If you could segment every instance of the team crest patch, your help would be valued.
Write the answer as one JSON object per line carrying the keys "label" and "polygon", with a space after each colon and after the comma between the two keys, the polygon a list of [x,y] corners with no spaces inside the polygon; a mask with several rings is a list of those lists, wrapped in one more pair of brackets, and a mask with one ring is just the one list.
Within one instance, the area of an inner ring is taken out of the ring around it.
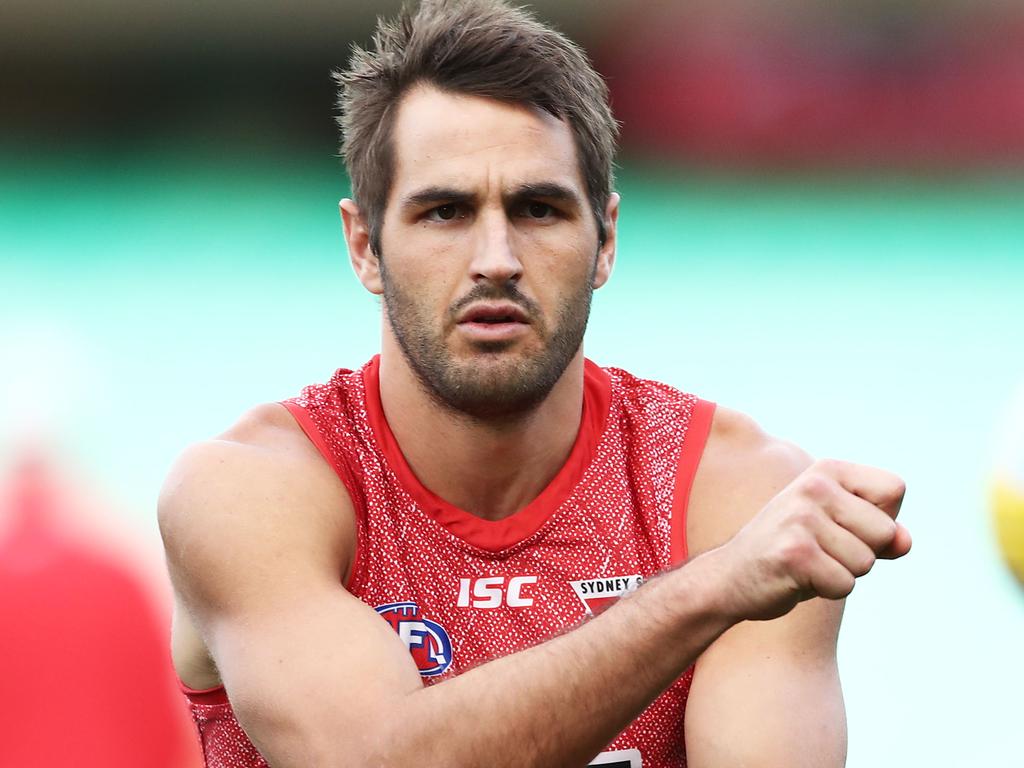
{"label": "team crest patch", "polygon": [[619,598],[635,590],[642,584],[644,579],[640,574],[634,575],[581,580],[569,582],[575,593],[585,607],[587,614],[593,616],[604,610]]}
{"label": "team crest patch", "polygon": [[439,624],[423,617],[417,604],[413,602],[398,602],[379,606],[374,608],[393,628],[407,647],[420,672],[421,676],[432,677],[443,674],[452,663],[452,648],[450,639],[445,629]]}

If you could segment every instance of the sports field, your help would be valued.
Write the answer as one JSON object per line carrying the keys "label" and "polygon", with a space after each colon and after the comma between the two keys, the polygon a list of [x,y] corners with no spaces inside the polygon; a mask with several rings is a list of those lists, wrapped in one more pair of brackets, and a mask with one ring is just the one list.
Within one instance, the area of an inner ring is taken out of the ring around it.
{"label": "sports field", "polygon": [[[883,564],[859,585],[848,607],[839,654],[849,714],[851,768],[1024,766],[1019,726],[1024,685],[1024,594],[998,560],[984,503],[993,436],[1014,389],[1024,385],[1024,178],[902,178],[716,177],[682,168],[657,172],[627,163],[619,181],[624,198],[618,263],[612,282],[597,294],[586,348],[592,359],[663,380],[756,416],[768,430],[804,445],[810,452],[885,466],[905,475],[909,488],[903,518],[915,537],[915,551],[903,563]],[[353,279],[346,260],[335,203],[347,190],[337,160],[328,155],[230,154],[194,146],[126,151],[86,148],[57,157],[0,150],[0,460],[10,461],[15,436],[28,431],[55,443],[69,468],[92,483],[146,538],[155,539],[154,498],[169,462],[186,443],[218,432],[249,404],[286,397],[339,366],[356,367],[377,349],[378,305]]]}

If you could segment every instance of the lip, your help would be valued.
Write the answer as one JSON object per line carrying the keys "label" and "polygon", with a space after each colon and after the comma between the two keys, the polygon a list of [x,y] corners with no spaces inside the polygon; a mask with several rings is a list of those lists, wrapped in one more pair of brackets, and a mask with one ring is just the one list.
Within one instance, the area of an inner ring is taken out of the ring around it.
{"label": "lip", "polygon": [[509,325],[513,324],[522,325],[529,324],[529,319],[525,312],[516,304],[509,302],[497,302],[493,303],[481,303],[473,304],[464,311],[457,321],[459,325]]}
{"label": "lip", "polygon": [[501,342],[510,341],[520,336],[529,329],[529,320],[527,314],[515,304],[510,302],[480,303],[471,305],[461,315],[457,323],[458,329],[472,341],[483,342]]}
{"label": "lip", "polygon": [[464,322],[457,326],[460,333],[470,341],[483,343],[490,342],[508,342],[520,337],[529,329],[529,325],[525,323],[514,322],[490,323]]}

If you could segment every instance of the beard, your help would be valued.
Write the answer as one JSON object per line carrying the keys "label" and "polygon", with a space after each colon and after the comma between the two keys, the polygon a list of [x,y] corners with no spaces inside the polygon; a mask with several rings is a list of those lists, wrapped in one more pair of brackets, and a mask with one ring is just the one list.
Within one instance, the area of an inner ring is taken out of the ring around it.
{"label": "beard", "polygon": [[[536,303],[521,293],[514,282],[501,283],[481,282],[448,309],[443,324],[432,317],[428,308],[416,301],[416,290],[397,285],[380,259],[385,307],[390,325],[406,360],[429,396],[445,409],[462,414],[476,420],[511,421],[534,410],[545,399],[580,349],[589,317],[596,260],[587,280],[563,300],[554,324],[549,327]],[[526,313],[533,331],[541,342],[540,348],[531,352],[514,353],[509,351],[517,341],[484,342],[474,344],[477,354],[460,361],[445,343],[446,329],[454,329],[459,312],[471,303],[485,300],[514,302]]]}

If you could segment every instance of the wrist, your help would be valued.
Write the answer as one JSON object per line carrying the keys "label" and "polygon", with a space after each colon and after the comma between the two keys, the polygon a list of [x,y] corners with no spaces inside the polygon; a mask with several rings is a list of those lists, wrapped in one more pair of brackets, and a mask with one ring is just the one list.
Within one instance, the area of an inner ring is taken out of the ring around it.
{"label": "wrist", "polygon": [[740,609],[735,593],[736,584],[729,576],[727,564],[727,554],[719,547],[700,554],[677,570],[686,581],[689,597],[688,601],[700,614],[703,621],[723,632],[730,627],[746,618]]}

